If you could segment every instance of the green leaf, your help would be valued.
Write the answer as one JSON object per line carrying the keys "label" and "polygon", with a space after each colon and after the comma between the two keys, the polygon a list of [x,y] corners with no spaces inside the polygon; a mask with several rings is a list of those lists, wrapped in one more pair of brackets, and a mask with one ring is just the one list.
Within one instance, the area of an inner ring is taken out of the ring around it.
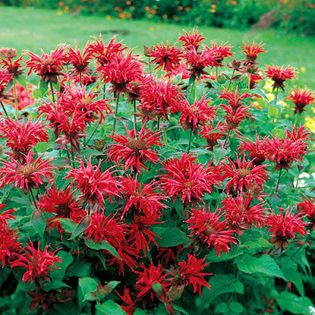
{"label": "green leaf", "polygon": [[235,292],[240,294],[244,294],[244,287],[240,280],[236,279],[234,275],[230,274],[228,275],[218,275],[214,276],[210,279],[209,284],[211,285],[210,289],[208,288],[204,288],[200,297],[196,301],[198,309],[203,310],[207,309],[214,299],[223,294],[227,293],[231,293]]}
{"label": "green leaf", "polygon": [[52,280],[52,281],[45,283],[44,287],[45,291],[47,291],[59,289],[65,287],[70,288],[70,286],[59,280]]}
{"label": "green leaf", "polygon": [[48,83],[46,81],[42,80],[40,80],[40,84],[39,88],[41,95],[42,96],[43,96],[47,93],[48,87]]}
{"label": "green leaf", "polygon": [[81,261],[77,258],[79,260],[75,260],[75,262],[70,266],[68,272],[67,270],[67,275],[71,277],[86,277],[90,275],[91,271],[91,263],[83,261]]}
{"label": "green leaf", "polygon": [[180,314],[189,315],[189,314],[186,310],[179,306],[174,304],[172,304],[172,308],[176,311],[180,313]]}
{"label": "green leaf", "polygon": [[262,256],[258,258],[248,255],[244,255],[244,256],[237,258],[235,261],[239,270],[245,273],[252,274],[259,273],[272,277],[277,277],[286,280],[286,279],[278,265],[273,258],[268,255],[262,255]]}
{"label": "green leaf", "polygon": [[217,165],[221,160],[229,155],[230,151],[230,149],[226,149],[221,147],[214,147],[213,152],[213,160],[215,165]]}
{"label": "green leaf", "polygon": [[34,211],[32,217],[31,221],[33,226],[35,230],[41,238],[43,238],[46,227],[46,221],[44,217],[42,212],[38,211]]}
{"label": "green leaf", "polygon": [[59,251],[57,254],[57,256],[61,258],[61,263],[57,263],[56,265],[57,269],[53,269],[50,273],[52,279],[56,280],[60,280],[60,281],[64,278],[67,268],[71,265],[73,261],[73,257],[71,254],[64,251]]}
{"label": "green leaf", "polygon": [[96,298],[97,297],[92,294],[95,293],[97,289],[98,284],[95,279],[88,277],[84,277],[86,278],[80,278],[79,281],[79,288],[83,298],[83,302],[86,301],[92,301],[96,299]]}
{"label": "green leaf", "polygon": [[243,250],[238,247],[234,246],[229,252],[225,253],[221,253],[220,257],[219,255],[218,257],[216,253],[214,250],[209,253],[206,257],[206,262],[212,263],[225,261],[230,260],[243,254]]}
{"label": "green leaf", "polygon": [[218,304],[217,304],[215,308],[214,313],[221,313],[228,314],[229,310],[227,303],[223,302]]}
{"label": "green leaf", "polygon": [[244,308],[240,303],[236,302],[232,301],[234,302],[231,302],[229,306],[230,310],[231,310],[236,313],[242,313],[244,310]]}
{"label": "green leaf", "polygon": [[95,306],[96,310],[96,315],[126,315],[126,314],[121,308],[118,304],[111,300],[109,300],[102,304],[98,304]]}
{"label": "green leaf", "polygon": [[64,230],[68,233],[73,233],[73,232],[76,228],[77,227],[77,223],[73,222],[71,219],[67,218],[57,218],[53,220],[56,221],[60,222],[61,225]]}
{"label": "green leaf", "polygon": [[157,240],[158,245],[161,247],[173,247],[179,245],[184,245],[184,246],[188,245],[189,241],[189,240],[185,233],[178,228],[176,227],[155,227],[151,229],[154,230],[152,231],[160,237]]}
{"label": "green leaf", "polygon": [[306,297],[298,297],[292,293],[288,292],[281,292],[277,298],[276,299],[277,302],[282,310],[290,312],[294,314],[304,315],[308,315],[311,314],[310,310],[313,305],[310,299]]}
{"label": "green leaf", "polygon": [[72,240],[76,238],[82,234],[83,234],[85,230],[89,227],[91,220],[89,216],[86,216],[86,217],[82,219],[80,223],[76,226],[75,230],[73,231],[71,237],[67,240]]}
{"label": "green leaf", "polygon": [[96,243],[92,240],[89,240],[89,241],[85,239],[85,243],[88,248],[95,250],[105,250],[109,252],[111,254],[117,258],[121,260],[121,258],[115,248],[111,245],[108,242],[104,241],[101,243]]}

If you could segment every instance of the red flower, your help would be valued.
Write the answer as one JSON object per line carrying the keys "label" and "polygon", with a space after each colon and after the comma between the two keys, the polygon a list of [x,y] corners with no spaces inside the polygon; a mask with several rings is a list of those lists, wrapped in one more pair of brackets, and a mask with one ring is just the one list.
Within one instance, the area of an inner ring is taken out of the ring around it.
{"label": "red flower", "polygon": [[207,264],[204,258],[198,259],[195,254],[187,254],[187,260],[182,261],[178,263],[180,275],[186,286],[191,285],[193,286],[193,292],[196,293],[197,291],[200,296],[201,294],[202,288],[205,287],[209,288],[210,286],[208,282],[205,279],[206,276],[211,276],[213,273],[205,272],[201,272],[206,268]]}
{"label": "red flower", "polygon": [[14,60],[14,59],[17,55],[17,53],[16,49],[12,48],[1,48],[0,51],[0,57],[2,57],[1,61],[0,59],[0,64],[2,64],[3,69],[5,69],[16,78],[18,76],[23,72],[21,63],[22,57],[22,56]]}
{"label": "red flower", "polygon": [[143,214],[147,216],[156,215],[160,215],[162,209],[167,207],[161,202],[165,197],[154,191],[155,186],[155,182],[150,182],[149,184],[145,184],[141,185],[137,178],[133,179],[129,174],[127,177],[122,177],[120,180],[120,192],[124,197],[127,201],[123,211],[122,216],[134,209],[138,213]]}
{"label": "red flower", "polygon": [[235,231],[229,227],[227,220],[221,218],[224,217],[218,208],[215,212],[208,211],[204,208],[200,210],[198,209],[192,209],[190,214],[190,218],[186,221],[188,224],[188,228],[192,236],[196,237],[200,242],[206,244],[209,249],[212,245],[215,250],[217,255],[220,256],[221,252],[229,252],[229,244],[235,244],[236,240],[233,234]]}
{"label": "red flower", "polygon": [[226,121],[226,125],[223,129],[222,127],[223,131],[225,129],[230,130],[237,129],[239,124],[248,116],[248,108],[243,106],[238,107],[236,110],[232,107],[229,105],[222,105],[223,108],[226,113],[225,119]]}
{"label": "red flower", "polygon": [[309,198],[305,197],[302,201],[303,202],[298,203],[297,206],[298,211],[304,215],[314,224],[315,224],[315,198]]}
{"label": "red flower", "polygon": [[149,229],[154,225],[161,223],[157,221],[160,216],[156,214],[152,214],[147,216],[135,216],[132,222],[127,225],[126,232],[126,240],[131,247],[134,248],[137,255],[142,251],[145,257],[150,249],[151,242],[158,246],[155,238],[159,237],[152,231]]}
{"label": "red flower", "polygon": [[116,42],[116,36],[112,37],[106,46],[103,41],[102,36],[100,36],[100,39],[94,41],[88,45],[87,52],[92,54],[92,56],[96,58],[99,65],[99,66],[103,66],[106,64],[111,62],[113,58],[117,56],[122,54],[122,53],[126,48],[122,43],[118,42]]}
{"label": "red flower", "polygon": [[41,56],[37,55],[32,52],[27,52],[30,59],[26,62],[26,66],[29,68],[28,75],[34,72],[40,76],[43,81],[48,82],[57,83],[58,79],[57,80],[58,76],[62,75],[61,71],[64,67],[66,60],[66,55],[63,47],[59,47],[47,54],[42,52]]}
{"label": "red flower", "polygon": [[156,163],[159,161],[158,154],[151,148],[154,146],[160,146],[162,145],[159,138],[159,134],[155,133],[148,129],[143,125],[139,133],[137,139],[136,137],[134,129],[130,130],[126,130],[128,137],[114,133],[111,137],[114,140],[115,144],[111,145],[108,151],[108,155],[109,159],[113,160],[118,166],[122,159],[124,162],[124,169],[130,169],[138,171],[136,172],[141,172],[141,168],[147,169],[144,164],[147,160],[152,163]]}
{"label": "red flower", "polygon": [[166,279],[165,270],[161,265],[155,266],[151,263],[148,268],[142,264],[141,265],[142,271],[137,271],[136,274],[138,274],[138,278],[136,282],[136,288],[138,292],[137,298],[138,297],[148,296],[153,302],[155,296],[161,298],[168,290],[170,284]]}
{"label": "red flower", "polygon": [[231,197],[227,197],[222,200],[223,208],[222,208],[225,212],[225,217],[226,219],[232,227],[238,230],[247,229],[251,226],[255,224],[259,226],[264,222],[265,218],[263,205],[260,203],[252,206],[253,198],[248,194],[244,195],[240,195],[235,198]]}
{"label": "red flower", "polygon": [[244,154],[246,153],[244,152],[248,152],[249,157],[253,160],[254,164],[259,165],[265,161],[266,150],[265,146],[265,142],[264,140],[260,140],[256,134],[256,138],[255,141],[248,140],[246,141],[242,140],[242,142],[238,149],[238,150]]}
{"label": "red flower", "polygon": [[150,50],[149,56],[153,58],[154,59],[150,62],[157,64],[158,65],[154,68],[156,69],[161,68],[167,72],[171,72],[176,68],[178,67],[181,60],[182,54],[180,50],[173,46],[170,46],[169,42],[167,42],[166,45],[163,43],[159,45],[153,46]]}
{"label": "red flower", "polygon": [[184,129],[191,129],[194,131],[202,124],[210,120],[215,117],[216,108],[208,105],[210,100],[205,98],[205,95],[199,100],[190,105],[188,101],[184,102],[182,106],[180,119],[179,121],[182,125]]}
{"label": "red flower", "polygon": [[284,83],[286,80],[293,79],[295,76],[295,72],[294,68],[290,67],[270,66],[268,66],[266,70],[266,74],[268,78],[272,79],[274,81],[273,88],[273,89],[277,89],[280,88],[284,91]]}
{"label": "red flower", "polygon": [[296,234],[303,236],[307,233],[305,229],[306,223],[302,221],[302,215],[298,214],[293,214],[292,211],[286,210],[282,208],[279,208],[280,211],[278,215],[274,213],[269,215],[266,220],[266,224],[269,228],[269,230],[272,234],[272,239],[269,241],[274,244],[276,248],[285,249],[288,244],[288,240],[295,238]]}
{"label": "red flower", "polygon": [[233,56],[233,52],[232,54],[231,49],[232,48],[230,45],[226,44],[217,45],[217,44],[213,42],[211,47],[206,47],[205,50],[207,52],[208,56],[212,62],[211,66],[216,67],[223,67],[222,62],[225,58]]}
{"label": "red flower", "polygon": [[31,188],[37,189],[39,186],[43,184],[45,180],[49,182],[53,179],[53,168],[50,164],[50,160],[42,160],[42,157],[40,156],[34,159],[32,152],[28,152],[23,163],[21,161],[13,159],[13,158],[9,161],[5,161],[0,171],[1,183],[1,188],[5,185],[14,184],[14,186],[27,191]]}
{"label": "red flower", "polygon": [[112,174],[111,169],[107,169],[104,173],[100,169],[102,161],[100,160],[97,166],[93,165],[90,158],[86,166],[85,166],[83,161],[80,161],[80,166],[76,169],[72,168],[69,173],[66,177],[66,179],[72,179],[71,185],[76,184],[76,188],[80,190],[82,194],[78,197],[85,202],[88,202],[91,207],[95,206],[96,204],[100,207],[102,207],[105,200],[104,195],[106,195],[111,202],[111,197],[115,196],[119,196],[118,191],[117,183],[115,179]]}
{"label": "red flower", "polygon": [[199,201],[202,199],[205,193],[211,193],[214,182],[214,175],[210,167],[206,168],[197,162],[197,158],[184,153],[181,158],[173,158],[167,161],[163,164],[166,174],[162,175],[160,182],[162,188],[165,192],[167,196],[173,197],[177,196],[180,197],[183,203],[187,203]]}
{"label": "red flower", "polygon": [[221,129],[222,126],[219,124],[215,127],[217,128],[214,128],[210,126],[203,126],[201,130],[200,135],[202,138],[206,139],[208,146],[207,148],[210,150],[213,150],[214,146],[218,144],[218,140],[222,139],[224,136],[224,134],[222,130]]}
{"label": "red flower", "polygon": [[243,42],[243,46],[241,46],[241,48],[246,56],[246,59],[251,62],[254,62],[257,58],[260,53],[262,53],[266,52],[264,48],[262,43],[254,43],[256,42],[249,43]]}
{"label": "red flower", "polygon": [[314,97],[311,91],[304,89],[294,89],[296,90],[292,90],[288,98],[289,99],[294,103],[295,107],[295,113],[302,113],[305,109],[306,106],[310,104],[314,101]]}
{"label": "red flower", "polygon": [[21,159],[23,161],[30,150],[39,142],[48,142],[48,136],[44,127],[40,121],[33,122],[29,120],[22,119],[21,121],[17,120],[9,119],[4,119],[0,121],[0,129],[1,137],[7,138],[6,142],[6,146],[10,148],[13,152],[13,157],[17,159]]}
{"label": "red flower", "polygon": [[256,83],[264,79],[263,78],[259,73],[249,73],[248,76],[249,76],[250,84],[250,88],[253,89],[256,85]]}
{"label": "red flower", "polygon": [[61,233],[65,232],[62,226],[58,220],[55,219],[62,218],[70,218],[73,222],[78,223],[86,216],[86,211],[83,210],[77,201],[74,200],[73,193],[70,192],[70,186],[65,190],[59,190],[54,186],[46,191],[45,195],[44,195],[39,199],[38,204],[39,209],[42,209],[43,211],[56,214],[56,216],[48,220],[48,222],[51,227],[56,227]]}
{"label": "red flower", "polygon": [[101,123],[105,117],[103,113],[110,114],[112,111],[109,105],[106,100],[102,99],[97,99],[99,94],[86,91],[86,88],[72,88],[66,87],[59,101],[59,106],[61,106],[63,113],[70,117],[71,115],[76,114],[77,118],[83,115],[86,122],[94,122],[99,115],[99,123]]}
{"label": "red flower", "polygon": [[274,137],[270,139],[264,139],[264,145],[266,152],[266,159],[276,163],[276,169],[280,169],[283,168],[287,170],[291,167],[292,163],[299,160],[303,161],[303,157],[307,152],[307,144],[306,142],[308,133],[306,131],[304,127],[300,127],[297,129],[294,127],[291,132],[286,129],[286,138],[283,139]]}
{"label": "red flower", "polygon": [[243,106],[244,105],[243,102],[244,99],[251,98],[251,94],[247,93],[240,94],[238,90],[238,88],[237,87],[234,93],[232,91],[226,90],[222,91],[220,97],[218,98],[227,100],[229,105],[233,108],[234,111]]}
{"label": "red flower", "polygon": [[[25,108],[34,104],[35,100],[32,96],[33,88],[34,86],[30,84],[25,87],[18,83],[16,83],[15,86],[15,92],[14,90],[14,86],[12,86],[6,96],[8,98],[3,100],[3,103],[8,105],[15,106],[17,110],[21,110]],[[14,93],[16,93],[16,96],[17,104],[14,104]]]}
{"label": "red flower", "polygon": [[124,224],[120,222],[117,218],[115,218],[111,215],[105,216],[103,212],[97,211],[90,216],[91,221],[88,227],[84,232],[88,240],[93,239],[95,243],[99,242],[101,243],[105,241],[117,249],[123,242],[125,238],[124,233]]}
{"label": "red flower", "polygon": [[139,98],[140,104],[138,108],[140,112],[144,117],[144,121],[148,120],[152,120],[158,117],[163,117],[167,119],[169,112],[175,112],[179,110],[183,99],[183,95],[179,90],[178,86],[174,85],[167,81],[155,81],[150,77],[145,79],[140,87],[140,94]]}
{"label": "red flower", "polygon": [[63,261],[57,256],[55,256],[56,251],[50,252],[48,250],[48,246],[45,246],[43,251],[41,251],[38,243],[38,249],[35,248],[33,243],[31,241],[26,247],[25,253],[19,255],[18,259],[11,263],[11,267],[22,267],[27,270],[24,274],[22,278],[23,283],[28,281],[32,283],[35,280],[43,279],[44,280],[49,280],[48,273],[53,268],[57,269],[56,264],[57,262],[60,263]]}
{"label": "red flower", "polygon": [[141,80],[143,74],[142,70],[142,66],[136,57],[129,52],[125,57],[122,54],[114,56],[110,63],[108,63],[99,68],[99,71],[102,73],[105,83],[112,83],[112,90],[116,96],[122,93],[128,93],[128,84],[134,81]]}
{"label": "red flower", "polygon": [[77,47],[74,49],[70,47],[69,48],[66,57],[66,61],[72,65],[74,69],[71,72],[72,75],[81,75],[84,73],[89,73],[88,69],[89,63],[92,58],[92,56],[93,52],[89,49],[89,46],[86,46],[83,50],[83,51],[79,50]]}
{"label": "red flower", "polygon": [[185,31],[184,30],[184,34],[180,35],[178,39],[183,43],[182,45],[186,48],[193,47],[196,49],[197,49],[205,38],[195,29],[193,29],[190,33]]}
{"label": "red flower", "polygon": [[194,77],[199,79],[202,74],[207,74],[205,70],[204,69],[209,66],[213,66],[213,64],[216,64],[214,57],[212,59],[212,55],[209,55],[209,52],[205,50],[206,51],[198,52],[196,48],[192,47],[187,47],[187,48],[183,56],[185,59],[188,66],[189,66],[187,70],[191,73],[189,74]]}
{"label": "red flower", "polygon": [[227,191],[230,191],[232,189],[240,192],[247,191],[255,186],[263,187],[264,183],[268,178],[265,169],[265,165],[261,165],[255,166],[253,160],[248,162],[244,157],[242,161],[238,156],[236,161],[229,160],[229,164],[222,164],[223,178],[232,178],[227,182],[226,187]]}
{"label": "red flower", "polygon": [[119,294],[116,290],[116,293],[118,296],[122,301],[125,305],[121,306],[122,310],[128,314],[126,315],[133,315],[136,304],[134,300],[131,296],[130,294],[130,290],[126,288],[124,288],[124,290],[122,294]]}
{"label": "red flower", "polygon": [[[14,258],[21,248],[20,242],[18,242],[17,229],[11,230],[6,220],[12,219],[16,219],[12,214],[15,210],[6,210],[0,214],[0,229],[1,233],[0,244],[0,261],[2,264],[2,268],[6,266],[6,264],[11,262]],[[0,204],[0,211],[6,206],[4,204]]]}
{"label": "red flower", "polygon": [[6,70],[0,70],[0,100],[3,96],[4,98],[4,90],[8,87],[9,83],[13,80],[13,75],[11,74]]}

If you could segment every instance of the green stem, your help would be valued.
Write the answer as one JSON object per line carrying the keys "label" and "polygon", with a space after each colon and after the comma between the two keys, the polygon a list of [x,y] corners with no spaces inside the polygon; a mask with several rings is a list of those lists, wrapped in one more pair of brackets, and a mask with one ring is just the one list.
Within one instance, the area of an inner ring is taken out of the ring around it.
{"label": "green stem", "polygon": [[229,81],[228,89],[228,91],[231,85],[232,81],[232,80],[234,76],[235,72],[235,69],[233,69],[233,71]]}
{"label": "green stem", "polygon": [[136,105],[136,100],[133,100],[134,116],[133,114],[134,118],[134,128],[136,139],[137,137],[137,128],[136,121],[137,123],[136,118],[136,114],[137,110]]}
{"label": "green stem", "polygon": [[52,82],[50,80],[50,87],[52,95],[52,99],[54,103],[55,101],[55,95]]}
{"label": "green stem", "polygon": [[275,98],[274,106],[275,105],[277,105],[278,96],[279,88],[278,86],[276,89]]}
{"label": "green stem", "polygon": [[38,210],[38,206],[33,192],[32,188],[30,188],[30,192],[31,198],[37,210]]}
{"label": "green stem", "polygon": [[224,142],[223,146],[224,148],[230,136],[231,130],[229,130],[226,138]]}
{"label": "green stem", "polygon": [[279,188],[280,181],[282,172],[282,168],[280,168],[278,179],[275,192],[277,193]]}
{"label": "green stem", "polygon": [[1,100],[0,102],[1,106],[7,118],[9,117],[4,105]]}
{"label": "green stem", "polygon": [[18,103],[17,92],[15,80],[13,82],[14,100],[16,113],[17,116],[18,108]]}
{"label": "green stem", "polygon": [[103,99],[106,99],[106,84],[104,84],[103,87]]}
{"label": "green stem", "polygon": [[187,150],[187,153],[189,153],[191,148],[192,140],[193,131],[194,130],[190,129],[189,142]]}
{"label": "green stem", "polygon": [[94,135],[97,130],[99,125],[97,124],[95,129],[94,129],[92,133],[88,139],[85,143],[85,147],[86,147]]}
{"label": "green stem", "polygon": [[119,101],[119,93],[116,100],[115,113],[113,128],[114,133],[116,129],[117,117],[118,113]]}

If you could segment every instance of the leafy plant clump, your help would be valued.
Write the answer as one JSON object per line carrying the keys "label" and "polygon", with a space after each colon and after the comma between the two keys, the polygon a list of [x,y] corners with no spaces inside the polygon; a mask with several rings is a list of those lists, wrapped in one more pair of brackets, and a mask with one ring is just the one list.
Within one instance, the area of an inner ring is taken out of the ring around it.
{"label": "leafy plant clump", "polygon": [[28,52],[19,57],[13,48],[1,48],[0,95],[2,114],[0,121],[2,152],[0,171],[0,265],[0,314],[207,314],[254,314],[273,313],[309,314],[313,308],[311,297],[315,291],[312,275],[314,271],[314,225],[315,219],[313,134],[304,127],[304,120],[314,101],[311,90],[291,87],[297,71],[292,67],[270,65],[261,70],[256,58],[266,50],[261,43],[244,43],[240,50],[244,57],[235,60],[231,45],[214,43],[208,44],[197,30],[180,34],[177,44],[164,43],[145,48],[143,56],[136,55],[114,37],[106,44],[101,37],[90,41],[82,50],[61,44],[49,54]]}

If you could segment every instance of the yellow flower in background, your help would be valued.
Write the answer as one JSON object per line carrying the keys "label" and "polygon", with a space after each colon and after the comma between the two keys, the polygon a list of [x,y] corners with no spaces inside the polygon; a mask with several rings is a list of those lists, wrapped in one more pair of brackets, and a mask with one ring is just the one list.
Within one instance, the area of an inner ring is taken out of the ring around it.
{"label": "yellow flower in background", "polygon": [[315,134],[315,118],[310,117],[306,117],[305,120],[305,127],[311,131],[311,132]]}
{"label": "yellow flower in background", "polygon": [[272,93],[273,89],[273,84],[274,84],[273,80],[269,79],[268,78],[265,82],[265,84],[263,88],[267,91],[267,92]]}
{"label": "yellow flower in background", "polygon": [[266,93],[266,95],[268,102],[270,102],[274,100],[275,99],[275,95],[272,93]]}
{"label": "yellow flower in background", "polygon": [[301,73],[305,73],[306,72],[306,68],[302,66],[303,67],[299,67],[301,68],[299,69]]}

